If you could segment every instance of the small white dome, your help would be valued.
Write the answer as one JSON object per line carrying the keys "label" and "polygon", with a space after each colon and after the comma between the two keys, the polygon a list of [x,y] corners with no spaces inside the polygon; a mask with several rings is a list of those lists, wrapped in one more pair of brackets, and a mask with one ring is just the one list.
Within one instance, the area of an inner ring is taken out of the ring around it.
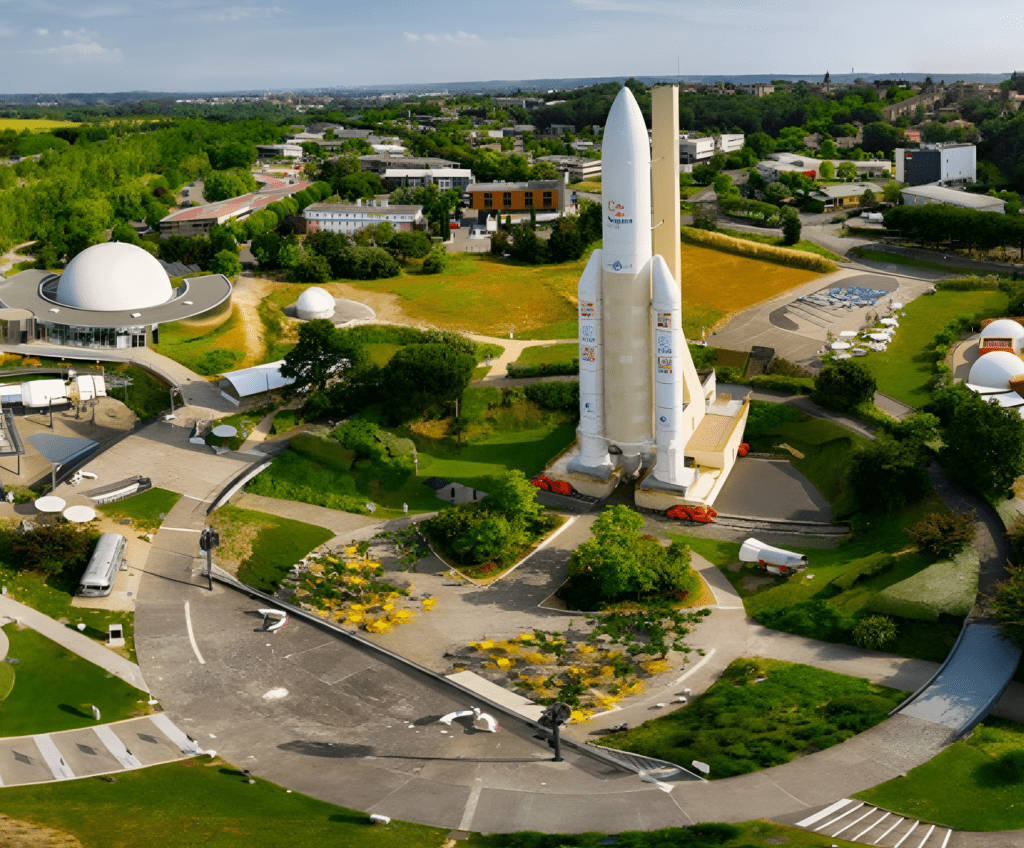
{"label": "small white dome", "polygon": [[298,318],[302,320],[322,319],[330,319],[335,313],[335,299],[330,293],[319,287],[314,286],[303,291],[296,302],[296,313]]}
{"label": "small white dome", "polygon": [[1010,379],[1017,377],[1024,376],[1024,362],[1018,356],[1006,351],[995,351],[981,356],[971,368],[967,382],[972,385],[1006,391],[1010,390]]}
{"label": "small white dome", "polygon": [[1024,339],[1024,327],[1016,321],[1005,319],[998,319],[983,329],[980,335],[981,339],[996,338],[1010,338],[1019,341]]}
{"label": "small white dome", "polygon": [[98,244],[88,248],[73,258],[58,281],[55,296],[58,302],[74,308],[99,311],[136,310],[166,303],[175,295],[169,277],[157,259],[142,248],[126,243],[110,242]]}

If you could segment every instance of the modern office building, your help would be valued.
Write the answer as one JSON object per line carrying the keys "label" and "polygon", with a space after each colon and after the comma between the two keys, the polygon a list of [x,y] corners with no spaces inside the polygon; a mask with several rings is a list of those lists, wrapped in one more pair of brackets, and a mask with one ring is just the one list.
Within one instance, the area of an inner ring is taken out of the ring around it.
{"label": "modern office building", "polygon": [[927,144],[916,150],[895,148],[895,177],[897,181],[911,186],[934,185],[946,186],[953,185],[968,185],[976,183],[976,148],[974,144],[960,143],[944,143],[940,144]]}
{"label": "modern office building", "polygon": [[562,180],[539,180],[526,182],[510,182],[480,183],[469,186],[466,190],[470,198],[470,206],[473,210],[518,213],[529,212],[532,208],[539,212],[554,212],[563,213],[565,209],[565,187]]}

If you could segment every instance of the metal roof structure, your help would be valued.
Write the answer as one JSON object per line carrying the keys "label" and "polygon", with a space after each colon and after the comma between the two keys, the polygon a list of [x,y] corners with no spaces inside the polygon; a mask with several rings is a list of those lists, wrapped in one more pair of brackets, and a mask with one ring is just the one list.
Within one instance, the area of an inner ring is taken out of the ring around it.
{"label": "metal roof structure", "polygon": [[14,455],[21,456],[26,452],[15,422],[12,410],[4,410],[0,420],[0,456],[10,456]]}
{"label": "metal roof structure", "polygon": [[294,378],[287,378],[282,375],[280,370],[285,360],[278,361],[264,364],[223,374],[224,379],[228,382],[239,398],[244,398],[263,392],[273,391],[295,383]]}
{"label": "metal roof structure", "polygon": [[86,454],[99,447],[99,442],[90,439],[79,437],[70,437],[49,433],[35,433],[27,436],[27,441],[50,462],[55,465],[63,465]]}

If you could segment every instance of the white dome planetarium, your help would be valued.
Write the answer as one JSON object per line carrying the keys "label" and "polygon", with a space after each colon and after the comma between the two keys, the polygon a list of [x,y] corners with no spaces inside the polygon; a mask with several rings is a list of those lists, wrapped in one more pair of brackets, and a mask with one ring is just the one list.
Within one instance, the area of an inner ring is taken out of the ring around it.
{"label": "white dome planetarium", "polygon": [[157,259],[142,248],[127,243],[107,242],[89,247],[71,260],[57,282],[54,300],[67,306],[79,309],[105,312],[148,308],[167,303],[175,294],[168,275]]}
{"label": "white dome planetarium", "polygon": [[329,319],[334,315],[336,303],[334,297],[324,289],[314,286],[303,291],[296,302],[295,307],[297,317],[302,320],[323,319]]}
{"label": "white dome planetarium", "polygon": [[986,395],[1011,391],[1011,383],[1024,375],[1024,362],[1017,356],[1007,351],[995,351],[981,356],[971,367],[967,382],[967,387],[978,393]]}

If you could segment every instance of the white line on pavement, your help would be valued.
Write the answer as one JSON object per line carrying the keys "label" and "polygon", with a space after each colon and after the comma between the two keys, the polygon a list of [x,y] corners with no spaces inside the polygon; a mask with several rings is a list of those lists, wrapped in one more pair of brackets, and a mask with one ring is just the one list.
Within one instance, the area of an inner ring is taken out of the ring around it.
{"label": "white line on pavement", "polygon": [[149,716],[150,720],[186,755],[193,756],[201,755],[205,753],[200,746],[177,727],[165,713],[159,713]]}
{"label": "white line on pavement", "polygon": [[190,615],[190,603],[186,600],[184,607],[187,627],[188,637],[194,652],[200,664],[206,664],[200,652],[194,636]]}
{"label": "white line on pavement", "polygon": [[57,780],[66,780],[75,778],[73,771],[67,766],[55,744],[48,734],[40,734],[32,737],[46,765]]}
{"label": "white line on pavement", "polygon": [[141,768],[142,764],[127,748],[123,741],[116,735],[109,725],[92,727],[95,733],[106,748],[125,769]]}
{"label": "white line on pavement", "polygon": [[459,826],[458,830],[463,831],[469,830],[477,807],[482,789],[482,784],[477,781],[471,788],[462,819]]}

